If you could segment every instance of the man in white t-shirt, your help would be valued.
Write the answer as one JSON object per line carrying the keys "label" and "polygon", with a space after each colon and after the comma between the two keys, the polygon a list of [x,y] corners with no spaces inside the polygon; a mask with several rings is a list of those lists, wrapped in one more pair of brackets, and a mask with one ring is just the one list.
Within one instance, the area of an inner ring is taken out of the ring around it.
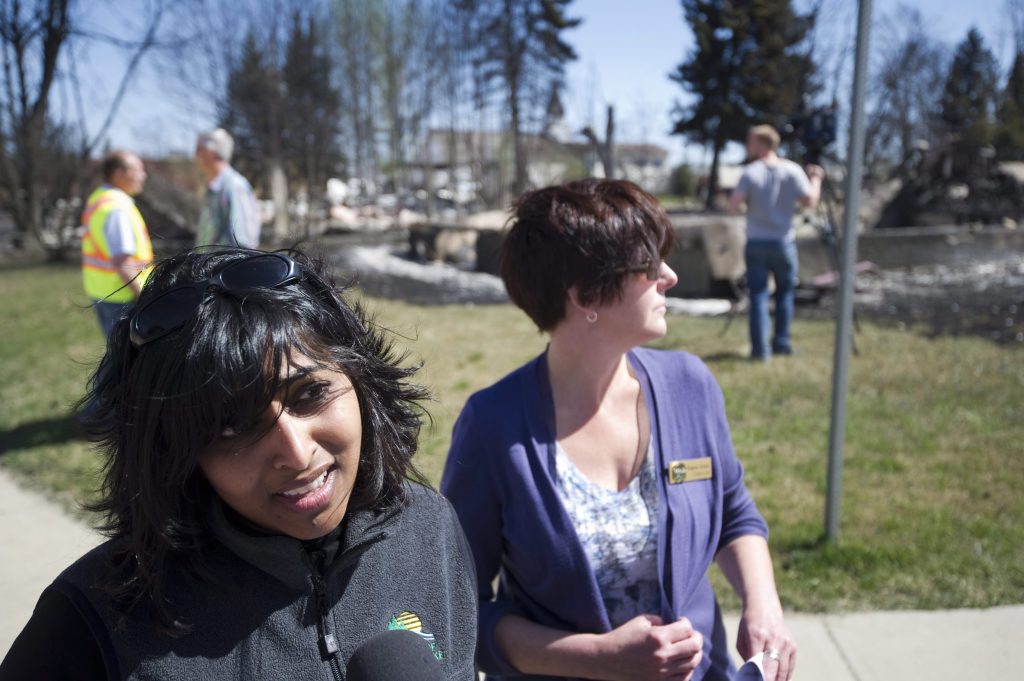
{"label": "man in white t-shirt", "polygon": [[[780,157],[777,152],[780,141],[779,133],[770,125],[757,125],[749,131],[746,144],[750,161],[730,198],[729,207],[732,212],[739,212],[745,202],[747,219],[747,240],[745,254],[750,306],[749,318],[752,359],[766,361],[774,354],[793,354],[790,332],[798,270],[797,252],[794,237],[793,218],[797,205],[813,208],[819,199],[824,171],[817,165],[808,165],[806,174],[798,164]],[[769,343],[768,274],[773,276],[775,283],[775,326]]]}

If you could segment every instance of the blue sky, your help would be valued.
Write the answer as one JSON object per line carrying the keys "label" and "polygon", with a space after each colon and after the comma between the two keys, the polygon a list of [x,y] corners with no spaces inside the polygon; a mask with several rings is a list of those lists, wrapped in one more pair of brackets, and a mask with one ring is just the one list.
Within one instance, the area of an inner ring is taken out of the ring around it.
{"label": "blue sky", "polygon": [[[684,142],[666,133],[671,126],[670,112],[674,102],[684,97],[681,87],[667,78],[692,47],[693,41],[683,19],[679,0],[577,0],[573,5],[575,15],[585,19],[580,26],[567,33],[580,58],[568,70],[569,90],[566,107],[568,114],[576,120],[587,120],[591,101],[597,101],[598,112],[592,114],[604,129],[604,102],[615,103],[621,141],[650,141],[669,148],[676,161],[684,156]],[[919,9],[935,37],[951,45],[961,40],[970,26],[977,26],[1002,62],[1009,62],[1012,39],[1001,18],[1004,0],[876,0],[872,14],[877,18],[892,12],[901,4]],[[823,11],[830,12],[833,23],[847,30],[855,24],[857,3],[853,0],[825,0]],[[691,148],[685,152],[685,157],[696,162],[703,159],[703,150]],[[598,96],[587,94],[596,81]],[[797,0],[798,7],[808,4]]]}
{"label": "blue sky", "polygon": [[[702,150],[685,146],[680,138],[668,135],[672,104],[683,97],[682,89],[667,77],[692,47],[692,37],[684,23],[679,0],[577,0],[571,6],[571,14],[583,18],[583,24],[565,34],[580,58],[567,69],[568,88],[564,98],[568,126],[575,131],[594,118],[603,130],[605,104],[616,105],[619,141],[659,143],[670,150],[673,160],[688,159],[699,163],[704,157]],[[150,64],[142,69],[129,92],[110,136],[110,145],[135,148],[148,155],[191,150],[195,131],[212,123],[209,112],[182,107]],[[953,46],[972,25],[978,27],[1003,64],[1011,60],[1012,38],[1003,18],[1004,0],[874,0],[874,15],[878,18],[894,11],[901,4],[919,9],[935,37]],[[98,102],[109,101],[128,55],[109,47],[94,44],[89,53],[80,55],[78,67],[85,88]],[[823,0],[834,31],[849,37],[856,14],[856,0]],[[131,12],[122,13],[111,24],[98,3],[93,3],[96,21],[112,30],[126,21],[126,30],[137,36],[140,29],[131,27]],[[795,0],[799,8],[809,0]],[[94,130],[99,121],[90,122]]]}

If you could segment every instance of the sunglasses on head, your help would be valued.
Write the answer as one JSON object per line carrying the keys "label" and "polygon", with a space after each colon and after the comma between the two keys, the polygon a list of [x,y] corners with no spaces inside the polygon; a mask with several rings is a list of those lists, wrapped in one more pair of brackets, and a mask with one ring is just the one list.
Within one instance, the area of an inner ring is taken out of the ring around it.
{"label": "sunglasses on head", "polygon": [[652,281],[659,281],[661,274],[661,266],[664,261],[660,259],[648,259],[643,264],[634,266],[629,266],[617,268],[613,271],[617,273],[644,274],[647,280]]}
{"label": "sunglasses on head", "polygon": [[281,287],[299,280],[302,273],[301,266],[293,259],[282,254],[267,253],[249,256],[232,262],[222,267],[206,280],[175,286],[138,308],[130,321],[130,341],[137,348],[177,330],[189,320],[207,299],[207,293],[211,288],[235,292],[256,289],[269,289]]}

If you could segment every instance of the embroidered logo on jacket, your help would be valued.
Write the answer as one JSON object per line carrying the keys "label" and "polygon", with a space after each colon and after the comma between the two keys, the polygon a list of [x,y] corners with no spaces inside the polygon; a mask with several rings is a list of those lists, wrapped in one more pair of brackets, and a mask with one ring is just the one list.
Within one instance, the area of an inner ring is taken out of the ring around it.
{"label": "embroidered logo on jacket", "polygon": [[444,653],[437,646],[434,634],[424,630],[422,623],[419,617],[416,613],[409,611],[405,611],[392,617],[388,625],[388,630],[404,630],[413,632],[425,640],[430,646],[435,658],[442,661],[445,657]]}

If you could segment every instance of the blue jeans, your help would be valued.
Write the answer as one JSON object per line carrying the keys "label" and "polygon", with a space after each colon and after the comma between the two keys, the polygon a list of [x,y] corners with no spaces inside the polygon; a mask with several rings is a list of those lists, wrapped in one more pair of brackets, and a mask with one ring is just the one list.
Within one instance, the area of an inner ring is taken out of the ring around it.
{"label": "blue jeans", "polygon": [[[108,344],[112,329],[120,319],[128,314],[133,303],[116,303],[99,300],[94,300],[93,304],[99,323],[104,334],[104,341]],[[94,399],[87,404],[83,406],[81,416],[88,418],[96,409],[98,405]],[[103,367],[102,362],[97,370],[102,371]],[[98,374],[94,377],[98,380],[102,376]],[[93,387],[90,382],[89,389]]]}
{"label": "blue jeans", "polygon": [[133,303],[116,303],[96,300],[93,304],[101,327],[103,331],[105,338],[109,337],[112,330],[117,321],[127,314]]}
{"label": "blue jeans", "polygon": [[[752,349],[751,353],[753,358],[767,358],[771,353],[786,354],[792,352],[790,329],[794,305],[794,288],[796,284],[798,271],[798,260],[795,242],[753,240],[746,243],[745,255],[750,303],[749,322]],[[768,305],[768,276],[770,272],[775,279],[775,321],[774,332],[770,345],[767,336],[770,323]]]}

